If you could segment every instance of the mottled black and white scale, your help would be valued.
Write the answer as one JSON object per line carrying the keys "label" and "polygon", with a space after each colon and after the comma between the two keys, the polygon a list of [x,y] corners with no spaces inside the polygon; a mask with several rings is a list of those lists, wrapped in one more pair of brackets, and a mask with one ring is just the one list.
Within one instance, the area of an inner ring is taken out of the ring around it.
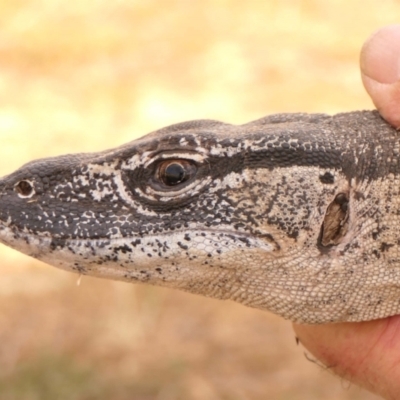
{"label": "mottled black and white scale", "polygon": [[121,147],[99,153],[70,155],[33,161],[0,180],[0,242],[57,267],[99,277],[167,286],[222,299],[231,299],[250,306],[269,310],[297,322],[316,323],[369,320],[400,313],[400,239],[399,235],[400,193],[400,134],[381,119],[376,112],[366,111],[334,115],[283,114],[270,116],[244,125],[236,126],[208,120],[187,122],[167,127]]}

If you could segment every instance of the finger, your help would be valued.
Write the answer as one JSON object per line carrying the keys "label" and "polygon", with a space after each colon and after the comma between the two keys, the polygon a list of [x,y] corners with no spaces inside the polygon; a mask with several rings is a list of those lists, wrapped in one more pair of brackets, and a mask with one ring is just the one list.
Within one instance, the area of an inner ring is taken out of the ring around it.
{"label": "finger", "polygon": [[359,323],[346,323],[314,326],[308,325],[294,325],[295,332],[302,344],[331,370],[344,378],[388,399],[397,399],[400,392],[400,315],[384,319]]}
{"label": "finger", "polygon": [[382,116],[390,123],[398,129],[400,126],[400,25],[392,25],[381,29],[373,34],[365,43],[361,51],[360,61],[362,81],[372,100]]}

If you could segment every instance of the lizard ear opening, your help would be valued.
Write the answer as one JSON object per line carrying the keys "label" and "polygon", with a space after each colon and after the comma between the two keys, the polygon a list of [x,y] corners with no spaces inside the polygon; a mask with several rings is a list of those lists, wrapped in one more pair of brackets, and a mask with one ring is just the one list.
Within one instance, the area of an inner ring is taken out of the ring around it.
{"label": "lizard ear opening", "polygon": [[347,232],[348,230],[349,204],[349,197],[347,193],[338,193],[327,209],[319,237],[318,244],[323,247],[328,247],[338,245]]}

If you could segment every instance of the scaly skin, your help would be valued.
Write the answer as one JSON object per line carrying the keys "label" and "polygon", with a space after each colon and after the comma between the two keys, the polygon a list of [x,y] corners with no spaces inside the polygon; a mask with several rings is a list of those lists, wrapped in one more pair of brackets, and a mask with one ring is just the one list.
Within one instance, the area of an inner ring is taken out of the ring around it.
{"label": "scaly skin", "polygon": [[119,148],[99,153],[70,155],[32,162],[0,180],[0,242],[59,268],[99,277],[167,286],[221,299],[231,299],[253,307],[267,309],[295,322],[312,323],[370,320],[400,313],[400,259],[398,234],[400,201],[399,133],[382,120],[376,112],[365,111],[332,116],[296,114],[273,115],[241,126],[235,126],[213,121],[195,121],[174,125],[153,133]]}

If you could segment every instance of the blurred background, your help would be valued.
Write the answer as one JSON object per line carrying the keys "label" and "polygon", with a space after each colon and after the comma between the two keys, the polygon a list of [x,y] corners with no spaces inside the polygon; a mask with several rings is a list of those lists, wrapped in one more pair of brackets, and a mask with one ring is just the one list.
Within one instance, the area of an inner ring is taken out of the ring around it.
{"label": "blurred background", "polygon": [[[165,125],[196,118],[211,118],[239,124],[276,112],[337,112],[374,107],[363,89],[359,76],[358,57],[363,42],[375,29],[400,20],[400,3],[396,0],[246,0],[113,0],[3,0],[0,6],[0,176],[9,173],[24,163],[35,158],[74,152],[97,151],[117,146]],[[207,299],[171,290],[107,281],[86,277],[77,285],[78,276],[55,269],[1,246],[0,251],[0,400],[104,400],[171,400],[360,399],[369,400],[377,398],[331,375],[329,371],[307,360],[301,346],[297,346],[291,324],[266,312],[250,309],[237,304]]]}

